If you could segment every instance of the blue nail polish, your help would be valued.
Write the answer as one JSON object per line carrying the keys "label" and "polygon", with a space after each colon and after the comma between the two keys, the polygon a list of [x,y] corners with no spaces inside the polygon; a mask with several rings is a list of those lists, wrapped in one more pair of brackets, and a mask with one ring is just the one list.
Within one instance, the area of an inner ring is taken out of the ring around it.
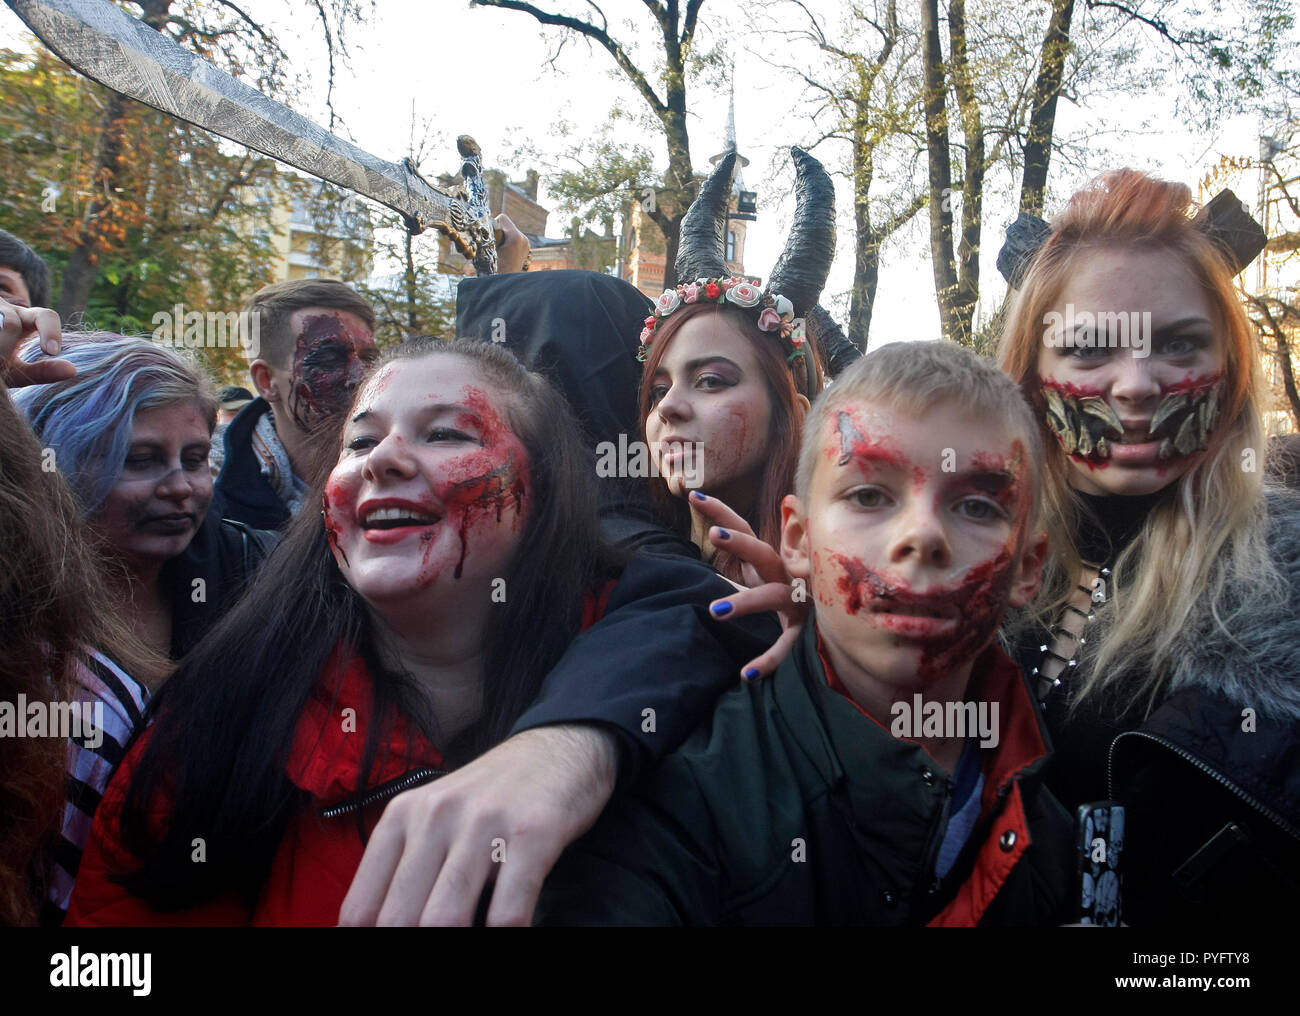
{"label": "blue nail polish", "polygon": [[691,491],[691,497],[695,499],[700,501],[707,500],[706,496],[698,491]]}
{"label": "blue nail polish", "polygon": [[744,678],[751,681],[756,679],[760,676],[760,672],[756,668],[750,668],[743,673]]}
{"label": "blue nail polish", "polygon": [[712,611],[715,617],[721,617],[731,612],[732,608],[732,604],[728,601],[723,601],[712,606]]}
{"label": "blue nail polish", "polygon": [[730,539],[730,534],[726,529],[719,528],[719,538],[725,540]]}

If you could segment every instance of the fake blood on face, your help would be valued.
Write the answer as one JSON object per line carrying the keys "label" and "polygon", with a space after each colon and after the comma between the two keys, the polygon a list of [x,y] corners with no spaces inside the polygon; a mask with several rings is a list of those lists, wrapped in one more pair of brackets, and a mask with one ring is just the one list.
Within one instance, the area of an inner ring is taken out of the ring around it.
{"label": "fake blood on face", "polygon": [[366,357],[373,354],[375,347],[372,333],[367,329],[357,327],[338,314],[303,314],[293,359],[292,374],[291,414],[302,429],[308,430],[322,417],[346,408],[352,393],[364,373]]}
{"label": "fake blood on face", "polygon": [[[858,613],[865,608],[878,618],[880,626],[897,634],[901,645],[915,644],[921,651],[917,677],[926,683],[946,675],[959,664],[972,658],[986,645],[1002,619],[1011,579],[1011,553],[1004,548],[997,556],[970,569],[958,582],[930,588],[923,593],[914,592],[906,580],[891,580],[868,568],[862,562],[837,553],[831,555],[843,573],[837,584],[849,613]],[[939,615],[936,623],[928,626],[922,623],[931,613]],[[889,608],[905,608],[898,614]]]}
{"label": "fake blood on face", "polygon": [[[1009,455],[982,451],[973,452],[967,481],[970,491],[993,499],[1012,521],[1009,538],[994,557],[972,566],[958,581],[915,591],[909,582],[869,568],[863,561],[838,552],[829,555],[840,572],[835,585],[849,614],[868,611],[876,624],[897,638],[896,646],[915,645],[921,652],[917,677],[926,682],[938,679],[978,653],[990,640],[1004,613],[1013,576],[1013,554],[1020,548],[1028,521],[1029,506],[1021,493],[1025,453],[1022,442],[1014,439]],[[947,487],[935,493],[934,510],[939,515],[949,502],[962,496],[961,488]]]}
{"label": "fake blood on face", "polygon": [[1181,394],[1199,394],[1208,390],[1219,384],[1222,379],[1222,372],[1215,372],[1210,374],[1194,377],[1190,375],[1182,380],[1173,384],[1162,387],[1162,396]]}
{"label": "fake blood on face", "polygon": [[[461,394],[464,402],[478,420],[484,448],[458,459],[450,471],[441,498],[446,515],[445,520],[456,524],[460,545],[460,553],[452,576],[458,580],[462,576],[471,531],[493,514],[498,525],[501,521],[506,504],[516,507],[516,526],[522,514],[526,492],[527,463],[522,446],[489,403],[484,392],[476,388],[465,388]],[[432,547],[426,543],[426,560]]]}

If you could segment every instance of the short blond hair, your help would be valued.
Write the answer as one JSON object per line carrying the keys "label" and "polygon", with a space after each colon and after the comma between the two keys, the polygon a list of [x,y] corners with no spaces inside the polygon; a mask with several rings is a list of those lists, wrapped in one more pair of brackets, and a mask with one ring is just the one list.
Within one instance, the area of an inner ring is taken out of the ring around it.
{"label": "short blond hair", "polygon": [[1016,383],[989,361],[950,341],[891,342],[862,358],[841,374],[813,405],[805,421],[796,476],[796,493],[805,506],[825,429],[824,420],[845,403],[867,401],[919,417],[941,403],[952,402],[976,418],[1001,421],[1027,451],[1028,474],[1023,485],[1030,495],[1029,532],[1037,525],[1041,499],[1040,492],[1044,453],[1039,423]]}

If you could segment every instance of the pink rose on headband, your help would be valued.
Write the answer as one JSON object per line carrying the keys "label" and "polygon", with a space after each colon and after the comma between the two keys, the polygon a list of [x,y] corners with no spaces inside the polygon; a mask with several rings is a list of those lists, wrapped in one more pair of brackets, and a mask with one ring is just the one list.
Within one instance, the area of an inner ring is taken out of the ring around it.
{"label": "pink rose on headband", "polygon": [[762,294],[760,289],[753,284],[746,281],[739,281],[726,290],[726,300],[743,308],[752,308],[758,304]]}
{"label": "pink rose on headband", "polygon": [[696,283],[690,283],[680,287],[685,304],[692,304],[698,301],[700,294],[700,286]]}
{"label": "pink rose on headband", "polygon": [[681,298],[675,289],[673,290],[665,290],[658,299],[656,303],[656,310],[661,316],[670,314],[678,308],[681,304]]}
{"label": "pink rose on headband", "polygon": [[640,341],[643,346],[648,345],[652,338],[653,332],[648,328],[644,328],[640,335]]}
{"label": "pink rose on headband", "polygon": [[757,324],[760,329],[764,331],[773,331],[778,329],[781,325],[781,315],[774,309],[770,307],[762,310],[758,318]]}

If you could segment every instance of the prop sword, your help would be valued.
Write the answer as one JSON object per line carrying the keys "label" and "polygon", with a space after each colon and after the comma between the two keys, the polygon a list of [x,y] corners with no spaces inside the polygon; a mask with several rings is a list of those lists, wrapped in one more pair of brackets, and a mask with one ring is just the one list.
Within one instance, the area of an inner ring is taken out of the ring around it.
{"label": "prop sword", "polygon": [[412,234],[432,227],[444,232],[480,275],[496,273],[496,247],[481,174],[481,153],[471,137],[458,138],[464,185],[449,193],[423,180],[407,158],[396,164],[374,156],[228,75],[106,0],[5,0],[8,4],[50,50],[75,70],[114,91],[335,184],[361,194],[399,212]]}

